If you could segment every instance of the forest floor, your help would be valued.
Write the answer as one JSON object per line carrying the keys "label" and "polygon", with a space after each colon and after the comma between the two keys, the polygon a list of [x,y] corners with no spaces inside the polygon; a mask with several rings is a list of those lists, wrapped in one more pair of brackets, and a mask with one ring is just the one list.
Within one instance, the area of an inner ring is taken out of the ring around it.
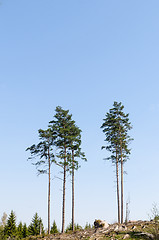
{"label": "forest floor", "polygon": [[155,221],[132,221],[134,222],[129,222],[126,224],[119,225],[117,224],[112,224],[107,228],[100,228],[94,229],[94,228],[82,230],[61,234],[54,234],[46,236],[30,237],[25,240],[41,240],[39,239],[48,240],[80,240],[78,239],[85,240],[125,240],[123,239],[132,240],[159,240],[159,223]]}

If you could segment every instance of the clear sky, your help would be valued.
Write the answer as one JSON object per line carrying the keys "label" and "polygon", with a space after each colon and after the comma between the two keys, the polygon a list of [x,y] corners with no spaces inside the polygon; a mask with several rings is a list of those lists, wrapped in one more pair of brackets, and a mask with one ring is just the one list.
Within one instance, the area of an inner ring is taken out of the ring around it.
{"label": "clear sky", "polygon": [[[154,202],[159,203],[159,193],[158,188],[159,176],[158,172],[159,166],[158,152],[159,112],[159,1],[137,0],[115,0],[111,1],[102,0],[1,0],[0,11],[0,138],[0,157],[1,161],[0,174],[0,217],[5,211],[8,215],[13,208],[17,216],[17,223],[21,221],[29,224],[36,211],[42,217],[45,227],[47,227],[47,176],[36,176],[36,170],[27,159],[29,155],[25,149],[38,141],[38,128],[46,129],[48,123],[53,117],[56,106],[60,105],[65,109],[69,109],[75,121],[82,131],[82,148],[86,154],[88,162],[83,164],[76,174],[75,221],[83,226],[88,222],[93,223],[94,219],[101,218],[111,223],[117,220],[115,170],[111,163],[103,161],[104,157],[109,156],[105,149],[101,151],[101,147],[104,143],[104,135],[100,128],[105,114],[112,106],[114,101],[121,101],[125,107],[125,112],[130,114],[130,120],[133,126],[130,135],[134,138],[130,160],[125,164],[124,189],[125,202],[130,196],[130,220],[147,219]],[[61,177],[58,167],[53,166],[52,171],[51,204],[51,222],[55,219],[59,228],[61,227],[62,183],[57,177]],[[71,184],[69,176],[67,180],[66,213],[66,226],[71,220]]]}

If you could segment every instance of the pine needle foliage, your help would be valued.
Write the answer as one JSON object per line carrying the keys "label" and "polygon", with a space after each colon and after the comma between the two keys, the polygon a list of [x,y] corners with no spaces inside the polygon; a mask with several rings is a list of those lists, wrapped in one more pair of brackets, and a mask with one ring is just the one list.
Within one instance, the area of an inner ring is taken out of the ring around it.
{"label": "pine needle foliage", "polygon": [[24,223],[22,231],[22,235],[24,239],[25,238],[28,236],[28,229],[26,223]]}
{"label": "pine needle foliage", "polygon": [[[49,128],[46,130],[39,129],[38,131],[39,135],[39,140],[40,140],[38,144],[34,144],[30,147],[27,148],[26,151],[30,151],[31,156],[27,159],[30,160],[32,160],[32,164],[36,166],[38,173],[38,175],[47,173],[48,175],[49,169],[49,164],[51,164],[55,161],[54,159],[53,148],[54,144],[53,143],[55,138],[51,129]],[[38,159],[40,160],[35,160]]]}
{"label": "pine needle foliage", "polygon": [[12,210],[8,218],[7,223],[4,229],[4,231],[5,235],[11,237],[12,239],[12,237],[14,238],[15,237],[17,232],[16,223],[16,217],[14,212],[12,211],[14,210]]}
{"label": "pine needle foliage", "polygon": [[58,159],[59,160],[55,163],[64,169],[66,166],[68,171],[69,170],[68,165],[69,155],[70,137],[70,133],[72,124],[74,124],[74,121],[72,120],[72,116],[73,115],[69,114],[69,110],[63,110],[62,107],[58,106],[55,110],[56,114],[54,116],[54,120],[50,121],[49,124],[49,128],[50,128],[54,131],[56,136],[55,140],[55,144],[57,148],[57,152],[56,155]]}
{"label": "pine needle foliage", "polygon": [[17,234],[19,239],[22,239],[23,237],[23,227],[22,222],[20,222],[17,228]]}

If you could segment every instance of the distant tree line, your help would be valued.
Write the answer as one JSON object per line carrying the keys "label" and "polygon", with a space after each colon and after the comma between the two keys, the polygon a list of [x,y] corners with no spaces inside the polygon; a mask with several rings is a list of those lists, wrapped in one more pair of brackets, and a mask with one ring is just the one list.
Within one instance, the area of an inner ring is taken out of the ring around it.
{"label": "distant tree line", "polygon": [[[45,230],[43,224],[42,220],[38,215],[38,213],[35,213],[32,219],[30,224],[27,226],[25,222],[24,225],[21,221],[17,226],[16,221],[16,216],[13,209],[7,219],[7,213],[3,213],[0,224],[0,239],[2,240],[13,239],[17,240],[24,239],[31,239],[28,237],[33,236],[43,236],[47,235],[47,230]],[[54,220],[52,225],[51,228],[50,233],[53,234],[59,233],[55,220]],[[72,223],[70,223],[67,227],[65,231],[66,233],[72,231]],[[83,228],[78,224],[75,224],[75,230],[79,230]],[[88,229],[92,227],[90,224],[86,223],[85,228],[86,229]]]}
{"label": "distant tree line", "polygon": [[39,214],[35,213],[29,226],[27,227],[26,223],[25,222],[23,225],[21,221],[17,226],[16,223],[16,216],[14,212],[12,210],[7,220],[7,214],[5,212],[2,217],[2,221],[0,225],[0,239],[4,239],[4,240],[9,238],[12,239],[22,239],[27,237],[28,236],[34,236],[42,234],[44,234],[44,229],[43,225],[42,220],[38,215]]}

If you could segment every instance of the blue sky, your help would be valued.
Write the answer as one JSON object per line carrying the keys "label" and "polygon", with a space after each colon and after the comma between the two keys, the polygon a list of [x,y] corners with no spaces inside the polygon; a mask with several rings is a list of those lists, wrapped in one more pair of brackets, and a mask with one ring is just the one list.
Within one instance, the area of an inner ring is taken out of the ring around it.
{"label": "blue sky", "polygon": [[[8,0],[1,0],[0,11],[0,98],[1,120],[0,128],[1,170],[0,178],[1,186],[0,216],[5,212],[9,214],[12,209],[16,212],[17,222],[22,221],[29,224],[36,210],[42,218],[46,228],[47,226],[47,176],[36,176],[36,169],[27,161],[28,155],[24,150],[29,146],[38,141],[38,129],[47,127],[48,122],[53,118],[55,108],[59,105],[69,110],[77,124],[82,130],[82,148],[86,155],[89,162],[81,164],[81,168],[76,174],[76,205],[75,221],[84,226],[87,221],[92,224],[95,218],[101,218],[111,223],[117,220],[115,173],[111,163],[102,160],[109,154],[105,151],[101,151],[101,147],[104,143],[104,135],[100,128],[105,114],[112,106],[114,101],[121,101],[125,107],[125,112],[129,113],[133,128],[130,134],[134,139],[131,145],[132,150],[130,159],[125,165],[125,170],[128,174],[124,178],[124,184],[125,202],[130,196],[130,216],[131,220],[142,219],[147,219],[154,202],[158,203],[159,196],[158,187],[159,176],[158,171],[159,167],[158,154],[159,110],[159,14],[159,4],[157,0],[152,1],[142,0],[122,0],[118,1],[98,0],[36,0],[32,1]],[[59,228],[61,227],[62,183],[58,178],[60,169],[53,165],[52,172],[51,209],[51,222],[55,219]],[[71,184],[69,176],[67,182],[66,211],[66,226],[71,220]]]}

